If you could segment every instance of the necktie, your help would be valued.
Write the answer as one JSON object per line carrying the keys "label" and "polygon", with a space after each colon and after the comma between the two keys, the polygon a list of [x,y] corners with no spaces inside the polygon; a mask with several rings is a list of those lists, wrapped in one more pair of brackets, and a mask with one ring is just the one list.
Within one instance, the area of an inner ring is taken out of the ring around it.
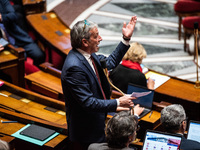
{"label": "necktie", "polygon": [[98,81],[100,85],[100,86],[104,99],[106,99],[105,93],[104,92],[102,88],[100,79],[97,68],[96,67],[95,63],[92,56],[91,57],[92,63],[95,70]]}

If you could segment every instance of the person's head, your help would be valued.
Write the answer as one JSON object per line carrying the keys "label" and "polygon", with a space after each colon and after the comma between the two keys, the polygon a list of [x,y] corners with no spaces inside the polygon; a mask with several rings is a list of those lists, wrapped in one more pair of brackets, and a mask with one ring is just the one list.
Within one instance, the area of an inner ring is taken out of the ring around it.
{"label": "person's head", "polygon": [[179,104],[171,104],[173,105],[166,106],[166,107],[162,109],[161,114],[161,121],[162,125],[167,132],[174,133],[181,133],[183,134],[186,129],[186,114],[184,108]]}
{"label": "person's head", "polygon": [[137,42],[133,43],[131,43],[130,46],[129,50],[127,51],[123,58],[123,60],[129,60],[133,62],[143,63],[142,62],[143,58],[146,58],[147,54],[145,49],[142,45]]}
{"label": "person's head", "polygon": [[2,140],[0,140],[0,150],[9,150],[10,149],[8,143]]}
{"label": "person's head", "polygon": [[93,53],[98,51],[99,47],[98,46],[100,42],[102,39],[100,35],[99,36],[98,28],[97,24],[94,23],[90,21],[84,20],[83,21],[79,21],[75,24],[71,30],[70,35],[71,40],[71,44],[73,48],[79,48],[89,53]]}
{"label": "person's head", "polygon": [[106,136],[107,142],[109,147],[116,148],[122,148],[127,147],[130,142],[134,140],[135,140],[137,127],[137,123],[133,115],[131,115],[130,111],[121,111],[113,116],[108,122],[106,128]]}

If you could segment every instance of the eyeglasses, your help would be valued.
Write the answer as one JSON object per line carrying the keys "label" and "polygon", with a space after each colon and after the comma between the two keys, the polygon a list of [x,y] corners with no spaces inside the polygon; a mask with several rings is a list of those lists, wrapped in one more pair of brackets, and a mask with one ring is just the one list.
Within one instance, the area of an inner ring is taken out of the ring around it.
{"label": "eyeglasses", "polygon": [[83,33],[86,27],[87,24],[89,27],[90,24],[85,18],[84,22]]}

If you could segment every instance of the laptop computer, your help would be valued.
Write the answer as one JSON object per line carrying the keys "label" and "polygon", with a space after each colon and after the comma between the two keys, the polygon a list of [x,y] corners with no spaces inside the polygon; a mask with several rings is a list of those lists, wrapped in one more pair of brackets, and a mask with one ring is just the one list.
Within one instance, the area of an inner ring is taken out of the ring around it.
{"label": "laptop computer", "polygon": [[180,148],[182,137],[182,135],[178,134],[174,134],[163,132],[152,130],[147,130],[144,138],[143,149],[141,150],[179,150]]}
{"label": "laptop computer", "polygon": [[141,118],[147,114],[152,110],[152,107],[154,95],[154,90],[151,90],[147,88],[137,85],[129,83],[128,86],[127,90],[127,94],[132,94],[134,92],[140,93],[144,93],[143,96],[142,96],[139,94],[137,94],[141,96],[141,97],[136,97],[138,98],[133,100],[134,104],[135,105],[140,104],[140,106],[145,108],[143,112],[140,114],[139,118]]}
{"label": "laptop computer", "polygon": [[193,140],[199,142],[200,142],[200,133],[199,135],[200,131],[200,121],[198,121],[190,120],[189,123],[187,137],[187,139]]}

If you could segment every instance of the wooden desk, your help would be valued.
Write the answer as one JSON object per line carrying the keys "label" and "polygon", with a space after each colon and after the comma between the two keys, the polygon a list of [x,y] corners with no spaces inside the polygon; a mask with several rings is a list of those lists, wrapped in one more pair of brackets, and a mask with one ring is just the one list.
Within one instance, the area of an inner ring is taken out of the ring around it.
{"label": "wooden desk", "polygon": [[51,12],[47,13],[44,13],[29,15],[28,14],[27,19],[30,25],[31,25],[41,41],[42,41],[41,43],[45,44],[56,50],[59,53],[64,56],[66,56],[69,52],[71,48],[70,35],[70,29],[66,25],[62,23],[56,15],[55,13]]}
{"label": "wooden desk", "polygon": [[[66,142],[64,145],[64,141],[65,143],[67,139],[67,136],[62,134],[60,134],[48,142],[43,145],[42,147],[26,141],[24,141],[20,139],[15,138],[12,142],[14,142],[14,146],[15,150],[26,150],[32,148],[30,149],[39,150],[43,149],[52,150],[60,150],[61,148],[66,146]],[[26,126],[26,124],[19,122],[15,123],[1,123],[0,126],[0,133],[5,135],[10,136],[14,133],[21,129],[22,127]],[[6,115],[5,117],[1,117],[1,120],[6,121],[12,121],[8,119],[7,120]],[[18,121],[18,119],[14,119],[17,121]]]}
{"label": "wooden desk", "polygon": [[[58,127],[65,131],[65,134],[67,129],[67,124],[65,112],[65,106],[64,102],[59,101],[48,97],[43,96],[38,94],[21,88],[13,85],[4,81],[6,83],[1,87],[0,88],[0,93],[7,95],[8,96],[4,96],[0,95],[1,100],[0,103],[0,108],[2,108],[20,113],[26,115],[45,121],[49,122],[47,123],[43,122],[43,124],[47,124],[46,125],[51,122],[52,126]],[[8,114],[6,115],[13,116],[13,114]],[[33,118],[32,118],[28,120],[33,120]],[[34,120],[37,121],[39,120]]]}
{"label": "wooden desk", "polygon": [[189,121],[191,119],[196,120],[200,120],[200,89],[193,88],[195,83],[183,80],[173,77],[172,76],[169,80],[155,90],[154,99],[154,101],[160,102],[161,101],[165,101],[170,103],[174,103],[181,104],[184,108],[188,117],[189,117]]}
{"label": "wooden desk", "polygon": [[4,85],[0,87],[0,93],[6,95],[0,95],[0,108],[1,120],[7,121],[8,120],[15,120],[19,123],[0,124],[0,134],[10,135],[14,133],[23,127],[27,124],[32,124],[32,123],[36,124],[53,129],[62,134],[48,142],[41,148],[41,147],[22,140],[16,139],[14,143],[16,150],[18,149],[22,150],[29,149],[29,147],[36,149],[56,149],[60,150],[62,146],[66,146],[67,135],[67,125],[65,111],[65,103],[48,97],[43,96],[38,94],[24,89],[4,81]]}
{"label": "wooden desk", "polygon": [[26,76],[25,77],[25,78],[30,89],[36,92],[43,94],[52,98],[53,98],[64,101],[64,98],[61,83],[61,79],[50,74],[42,71],[38,71],[38,72],[33,73]]}
{"label": "wooden desk", "polygon": [[0,54],[0,70],[4,73],[10,76],[12,80],[12,83],[21,87],[24,87],[25,84],[24,79],[24,59],[25,61],[24,52],[25,52],[24,49],[20,48],[14,48],[13,46],[9,45],[9,46],[4,49],[6,50],[1,51]]}
{"label": "wooden desk", "polygon": [[44,0],[22,0],[23,5],[26,15],[30,14],[41,13],[46,11],[46,1]]}

